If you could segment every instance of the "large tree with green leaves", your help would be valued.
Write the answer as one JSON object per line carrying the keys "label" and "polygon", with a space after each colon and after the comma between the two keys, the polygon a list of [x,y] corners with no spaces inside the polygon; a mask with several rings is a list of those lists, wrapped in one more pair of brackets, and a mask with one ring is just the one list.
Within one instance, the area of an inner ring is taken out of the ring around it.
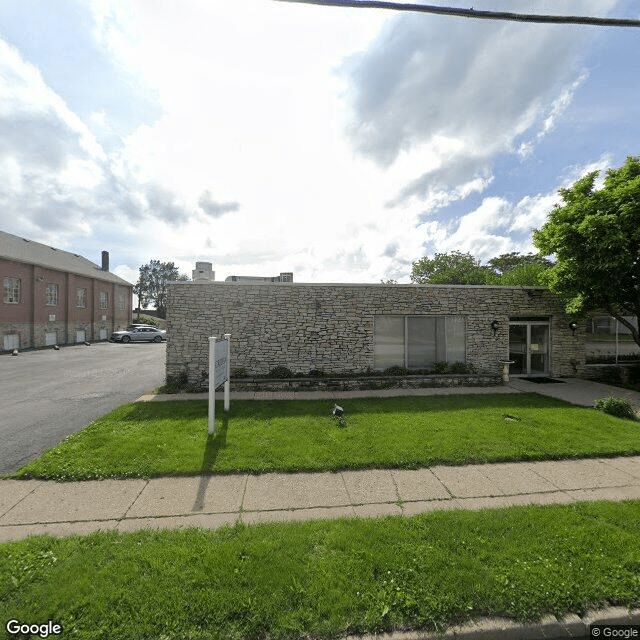
{"label": "large tree with green leaves", "polygon": [[450,253],[436,253],[433,259],[425,257],[413,263],[411,277],[412,282],[420,284],[460,284],[465,285],[490,284],[510,286],[541,286],[540,274],[551,266],[552,262],[537,254],[522,254],[515,252],[503,254],[489,260],[487,265],[482,265],[480,261],[469,253],[462,253],[457,250]]}
{"label": "large tree with green leaves", "polygon": [[563,202],[550,212],[547,222],[533,234],[533,242],[543,255],[556,254],[556,264],[541,275],[542,279],[551,290],[565,300],[567,311],[576,315],[596,310],[604,310],[619,321],[630,330],[634,340],[640,345],[640,336],[637,328],[626,316],[640,317],[640,157],[629,157],[622,167],[608,170],[602,188],[596,190],[595,183],[598,171],[589,173],[569,188],[559,190]]}
{"label": "large tree with green leaves", "polygon": [[139,297],[139,307],[146,309],[150,303],[154,304],[159,313],[160,317],[166,318],[166,286],[168,282],[175,281],[185,281],[189,280],[188,276],[179,273],[178,269],[173,262],[161,262],[158,260],[152,260],[148,263],[139,267],[139,279],[133,289],[134,293]]}
{"label": "large tree with green leaves", "polygon": [[517,252],[509,252],[488,260],[488,264],[495,273],[495,284],[507,286],[541,286],[541,274],[553,264],[551,261],[537,253],[521,254]]}
{"label": "large tree with green leaves", "polygon": [[418,284],[441,284],[474,285],[490,283],[493,273],[489,267],[481,265],[479,260],[474,257],[469,253],[464,253],[457,251],[449,253],[436,253],[434,258],[423,257],[412,264],[411,281]]}

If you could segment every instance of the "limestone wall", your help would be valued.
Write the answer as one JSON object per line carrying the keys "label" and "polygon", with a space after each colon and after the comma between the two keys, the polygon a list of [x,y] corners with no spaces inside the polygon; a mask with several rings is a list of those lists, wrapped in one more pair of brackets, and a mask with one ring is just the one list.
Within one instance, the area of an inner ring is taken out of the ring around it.
{"label": "limestone wall", "polygon": [[[186,370],[190,382],[197,382],[206,375],[208,363],[208,336],[230,333],[232,342],[231,369],[244,368],[249,375],[267,374],[274,366],[283,365],[294,371],[305,373],[313,369],[321,369],[328,373],[359,372],[374,367],[374,316],[378,314],[425,315],[460,315],[466,318],[466,361],[480,373],[495,376],[501,373],[500,361],[508,357],[509,318],[550,318],[551,376],[575,376],[584,365],[584,345],[582,327],[573,335],[559,301],[545,290],[514,287],[275,283],[271,284],[215,283],[171,283],[168,287],[167,318],[167,375],[174,376]],[[500,323],[495,335],[490,325],[494,319]]]}

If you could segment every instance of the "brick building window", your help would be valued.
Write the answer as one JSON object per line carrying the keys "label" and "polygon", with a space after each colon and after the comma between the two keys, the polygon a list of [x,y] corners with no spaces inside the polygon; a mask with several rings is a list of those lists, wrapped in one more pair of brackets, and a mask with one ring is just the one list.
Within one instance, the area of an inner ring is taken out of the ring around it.
{"label": "brick building window", "polygon": [[4,302],[11,304],[16,304],[20,303],[21,295],[21,281],[19,278],[5,277],[4,280]]}
{"label": "brick building window", "polygon": [[118,297],[119,309],[121,310],[125,310],[125,295],[122,293],[120,293]]}
{"label": "brick building window", "polygon": [[84,288],[78,288],[77,291],[76,307],[86,308],[86,289]]}
{"label": "brick building window", "polygon": [[58,284],[48,284],[46,290],[46,306],[58,306]]}
{"label": "brick building window", "polygon": [[432,367],[435,362],[464,362],[466,355],[466,329],[464,316],[426,316],[376,315],[374,327],[374,367],[379,370],[392,366],[399,366],[411,369],[424,369]]}
{"label": "brick building window", "polygon": [[108,293],[104,292],[100,292],[100,297],[99,301],[100,309],[107,309],[108,307]]}

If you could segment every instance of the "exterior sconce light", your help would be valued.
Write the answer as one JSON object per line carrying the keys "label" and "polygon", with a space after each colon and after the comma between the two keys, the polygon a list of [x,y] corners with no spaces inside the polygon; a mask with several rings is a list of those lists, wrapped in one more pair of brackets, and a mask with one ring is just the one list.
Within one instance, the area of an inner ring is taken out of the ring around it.
{"label": "exterior sconce light", "polygon": [[576,322],[571,322],[569,325],[569,327],[572,331],[572,335],[576,336],[575,335],[575,332],[578,326]]}
{"label": "exterior sconce light", "polygon": [[500,324],[497,320],[493,320],[490,325],[492,330],[493,330],[494,338],[500,325]]}

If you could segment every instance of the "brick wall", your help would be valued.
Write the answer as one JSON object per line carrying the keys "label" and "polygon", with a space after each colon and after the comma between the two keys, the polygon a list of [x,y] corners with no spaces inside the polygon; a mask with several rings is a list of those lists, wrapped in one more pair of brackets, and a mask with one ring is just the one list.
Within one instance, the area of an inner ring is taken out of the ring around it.
{"label": "brick wall", "polygon": [[[186,372],[191,383],[200,381],[208,368],[208,336],[232,334],[231,369],[243,368],[251,375],[265,374],[275,366],[284,365],[293,371],[305,373],[312,369],[323,369],[326,373],[359,372],[374,366],[374,316],[378,314],[425,315],[463,315],[466,322],[466,361],[479,372],[488,375],[500,375],[500,361],[508,358],[509,317],[544,317],[550,319],[551,376],[575,376],[584,364],[584,346],[581,329],[574,337],[569,327],[570,320],[555,297],[543,290],[511,287],[329,284],[299,284],[173,283],[168,286],[166,373],[171,376]],[[500,325],[495,335],[490,325],[496,319]]]}

